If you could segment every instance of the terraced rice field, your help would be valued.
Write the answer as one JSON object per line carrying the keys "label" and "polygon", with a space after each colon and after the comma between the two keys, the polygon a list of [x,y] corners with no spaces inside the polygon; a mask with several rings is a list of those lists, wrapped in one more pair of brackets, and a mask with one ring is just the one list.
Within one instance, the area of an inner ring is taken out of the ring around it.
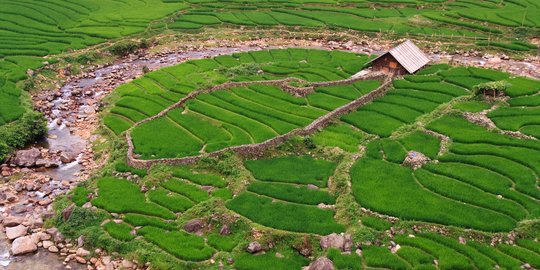
{"label": "terraced rice field", "polygon": [[[182,230],[177,222],[177,216],[187,211],[197,205],[213,198],[228,199],[232,196],[228,189],[223,189],[224,185],[223,179],[219,175],[194,173],[187,168],[178,168],[173,172],[174,177],[162,183],[160,187],[144,193],[140,191],[138,186],[124,179],[104,178],[97,180],[98,189],[96,198],[90,201],[96,206],[112,213],[121,214],[121,223],[111,221],[104,223],[103,228],[112,238],[125,242],[136,241],[135,236],[143,236],[144,241],[152,244],[164,252],[182,261],[193,262],[208,260],[212,255],[223,248],[230,249],[227,243],[221,244],[225,241],[229,242],[229,238],[221,239],[215,236],[209,236],[207,244],[204,238],[190,234]],[[211,188],[205,190],[201,185]]]}
{"label": "terraced rice field", "polygon": [[[502,50],[531,51],[537,47],[526,42],[508,39],[504,34],[512,28],[520,28],[524,34],[540,28],[540,6],[532,0],[517,0],[500,2],[463,0],[457,1],[342,1],[328,0],[311,3],[300,1],[282,3],[271,1],[244,2],[196,1],[167,1],[155,0],[133,1],[102,1],[98,3],[90,1],[22,1],[2,0],[0,4],[5,8],[0,11],[0,37],[4,41],[0,46],[0,97],[6,104],[0,111],[0,125],[11,122],[21,117],[27,107],[20,100],[20,87],[16,87],[15,83],[26,78],[26,69],[35,69],[43,65],[41,57],[83,48],[110,40],[146,31],[161,31],[166,30],[183,31],[208,27],[238,26],[266,28],[273,26],[315,28],[323,27],[339,30],[354,30],[366,32],[383,32],[388,34],[451,37],[468,37],[479,46],[488,46]],[[169,16],[175,17],[173,22],[164,19]],[[499,41],[484,41],[488,37]],[[47,62],[54,63],[56,59],[52,58]],[[119,15],[118,10],[124,10]]]}
{"label": "terraced rice field", "polygon": [[[305,126],[334,109],[346,104],[378,87],[381,82],[368,80],[341,86],[319,87],[305,97],[297,97],[285,92],[277,86],[257,84],[216,91],[208,94],[201,94],[188,101],[181,107],[171,110],[164,116],[142,124],[133,129],[132,135],[135,151],[142,159],[150,159],[193,156],[205,153],[209,153],[232,146],[259,143]],[[367,56],[335,51],[295,49],[258,51],[217,57],[213,59],[196,60],[150,73],[145,76],[117,89],[118,98],[110,112],[104,119],[106,125],[118,135],[138,122],[157,114],[194,91],[202,88],[227,82],[263,81],[295,77],[309,82],[342,80],[361,70],[363,66],[369,58]],[[157,135],[154,130],[161,130]]]}
{"label": "terraced rice field", "polygon": [[499,108],[488,113],[488,117],[496,124],[498,128],[511,131],[517,131],[535,138],[540,138],[540,110],[538,109],[540,105],[540,97],[538,93],[540,89],[540,82],[534,80],[524,79],[510,81],[512,85],[508,90],[508,94],[513,98],[508,101],[509,106]]}
{"label": "terraced rice field", "polygon": [[[198,29],[206,26],[229,25],[256,26],[263,27],[278,26],[301,26],[309,28],[328,26],[334,28],[342,28],[368,32],[380,32],[403,35],[424,35],[457,36],[474,37],[482,39],[490,35],[501,35],[505,28],[516,27],[525,27],[536,28],[540,26],[538,19],[538,4],[528,0],[498,2],[488,1],[425,1],[421,0],[409,1],[342,1],[327,0],[314,2],[296,1],[289,2],[285,5],[271,1],[246,2],[242,3],[227,3],[216,1],[192,3],[193,9],[180,16],[168,27],[176,29]],[[489,45],[512,50],[531,50],[530,44],[515,42],[505,42],[491,43],[479,42],[478,45],[485,46]]]}
{"label": "terraced rice field", "polygon": [[282,157],[267,160],[247,161],[246,166],[257,180],[249,185],[246,192],[242,193],[226,204],[228,208],[241,214],[256,223],[277,229],[296,232],[313,233],[324,235],[334,232],[342,232],[345,228],[334,221],[332,210],[318,208],[317,204],[333,205],[336,199],[323,189],[327,186],[328,177],[333,174],[336,165],[323,160],[316,160],[310,157]]}
{"label": "terraced rice field", "polygon": [[[505,231],[514,228],[519,221],[538,217],[538,163],[535,159],[540,145],[534,140],[518,139],[492,132],[469,122],[460,116],[444,116],[426,125],[425,129],[447,136],[452,142],[445,153],[439,154],[439,139],[419,131],[403,135],[397,135],[396,131],[406,126],[413,126],[425,115],[445,108],[447,102],[467,95],[472,86],[481,82],[507,79],[508,75],[500,72],[476,69],[456,68],[436,72],[436,74],[411,76],[394,82],[394,89],[385,96],[351,114],[345,116],[341,119],[352,124],[366,132],[391,139],[376,140],[367,145],[367,158],[361,159],[352,169],[353,190],[359,203],[377,211],[407,219],[472,228],[487,231]],[[417,151],[439,162],[425,165],[422,169],[414,170],[400,165],[407,155],[407,151]],[[534,91],[516,84],[507,91],[513,98],[509,102],[531,98],[523,95]],[[489,114],[497,122],[496,113],[514,109],[503,107]],[[534,86],[535,81],[512,77],[511,82],[527,81]],[[400,97],[400,102],[393,101],[396,96]],[[422,73],[431,73],[428,68]]]}
{"label": "terraced rice field", "polygon": [[[150,27],[150,22],[160,19],[188,6],[182,3],[166,3],[159,0],[131,1],[126,2],[109,0],[96,2],[92,1],[20,1],[2,0],[0,14],[0,38],[2,42],[0,46],[0,97],[2,104],[0,111],[0,126],[18,119],[28,109],[26,103],[27,97],[21,97],[21,86],[16,86],[16,83],[26,78],[28,69],[35,69],[43,66],[43,62],[56,63],[56,58],[42,59],[43,56],[54,55],[68,51],[80,49],[116,38],[141,32]],[[121,14],[117,10],[125,10]]]}

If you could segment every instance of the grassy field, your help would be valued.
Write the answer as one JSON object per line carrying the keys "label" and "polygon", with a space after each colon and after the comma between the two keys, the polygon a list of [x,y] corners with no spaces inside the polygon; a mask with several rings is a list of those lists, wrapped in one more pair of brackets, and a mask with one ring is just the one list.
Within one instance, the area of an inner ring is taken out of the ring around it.
{"label": "grassy field", "polygon": [[[363,81],[348,85],[316,88],[314,93],[308,94],[305,98],[292,96],[276,86],[254,85],[246,87],[221,90],[212,93],[199,95],[182,106],[169,112],[166,116],[143,124],[134,128],[132,135],[136,153],[143,159],[190,156],[217,151],[232,146],[254,143],[259,143],[298,128],[304,127],[319,117],[340,106],[344,105],[378,87],[379,81]],[[368,56],[335,51],[308,50],[302,49],[289,49],[285,50],[265,50],[217,57],[213,59],[196,60],[150,73],[118,88],[117,93],[120,97],[104,119],[107,126],[116,133],[120,133],[136,122],[156,114],[180,99],[190,92],[209,86],[232,81],[254,81],[293,77],[309,81],[323,81],[344,79],[359,71],[368,60]],[[161,130],[157,135],[154,130]]]}
{"label": "grassy field", "polygon": [[252,221],[266,226],[287,231],[323,234],[343,231],[344,227],[333,219],[334,212],[330,210],[317,208],[320,203],[331,205],[335,203],[335,198],[326,191],[318,189],[315,184],[325,188],[329,176],[333,174],[336,164],[327,161],[314,159],[310,157],[303,157],[284,157],[262,160],[249,160],[244,164],[257,180],[249,185],[246,191],[237,196],[231,201],[226,204],[228,208],[243,215]]}
{"label": "grassy field", "polygon": [[[195,1],[173,1],[151,0],[123,2],[108,0],[97,3],[86,1],[54,1],[42,2],[33,0],[22,2],[2,0],[0,4],[5,7],[0,13],[0,36],[4,41],[0,47],[0,98],[3,102],[0,112],[0,127],[20,119],[30,108],[25,90],[32,88],[30,79],[28,84],[21,82],[27,78],[27,70],[42,67],[44,62],[53,63],[57,61],[54,57],[44,61],[43,56],[62,54],[139,33],[189,32],[206,27],[247,27],[261,29],[272,27],[300,27],[310,31],[323,27],[337,31],[353,30],[370,33],[383,33],[389,36],[411,36],[421,39],[463,39],[474,45],[498,50],[520,52],[533,52],[537,47],[527,42],[527,38],[538,32],[540,9],[537,3],[525,0],[506,1],[498,3],[485,0],[475,2],[467,1],[349,1],[326,0],[313,2],[297,1],[286,3],[267,1],[249,2]],[[163,100],[157,104],[146,104],[147,108],[141,115],[140,108],[118,108],[113,111],[128,118],[108,116],[104,121],[118,134],[129,127],[129,121],[136,121],[151,111],[167,104],[167,99],[175,100],[181,93],[164,93]],[[390,125],[399,125],[396,121],[385,119],[370,112],[361,112],[360,116],[366,115]],[[522,128],[529,134],[539,135],[538,124]],[[183,149],[186,153],[195,153],[196,139],[191,148]],[[322,75],[310,73],[303,75],[314,80]],[[149,103],[135,97],[130,102]],[[220,142],[214,147],[218,149],[224,144]],[[261,57],[256,62],[264,62],[265,58]],[[129,10],[119,14],[117,10]],[[409,117],[413,117],[415,112],[410,112]],[[14,144],[7,147],[19,147]],[[313,98],[320,100],[320,95]]]}
{"label": "grassy field", "polygon": [[[322,255],[328,257],[338,269],[522,269],[526,263],[534,269],[540,268],[540,247],[538,243],[540,143],[540,102],[540,81],[510,75],[500,71],[456,66],[434,65],[397,80],[387,94],[322,128],[313,136],[293,138],[282,145],[249,160],[228,153],[218,158],[204,158],[196,164],[181,167],[155,166],[149,170],[130,168],[123,159],[122,146],[111,150],[111,160],[104,170],[55,202],[56,217],[48,221],[70,239],[85,235],[85,249],[101,248],[110,253],[152,264],[152,269],[300,269]],[[83,51],[93,45],[120,43],[100,46],[112,54],[123,55],[122,46],[146,46],[146,40],[160,33],[169,38],[187,40],[209,31],[240,31],[243,38],[263,38],[266,30],[312,35],[329,32],[394,39],[399,38],[447,42],[441,50],[480,48],[520,56],[536,53],[537,47],[529,42],[540,33],[540,4],[530,0],[372,0],[262,1],[164,0],[118,1],[0,0],[0,160],[5,148],[17,148],[40,134],[33,131],[23,143],[12,139],[25,130],[44,122],[31,112],[28,92],[41,77],[30,72],[48,64],[94,64]],[[201,95],[162,117],[131,129],[136,153],[142,159],[185,157],[213,152],[229,147],[262,142],[306,125],[319,117],[379,87],[380,81],[363,81],[348,85],[317,88],[305,97],[296,97],[275,86],[258,84],[227,89]],[[293,77],[309,82],[344,80],[364,68],[370,56],[343,52],[308,49],[276,49],[239,53],[192,61],[151,72],[117,88],[102,114],[104,125],[116,135],[113,145],[117,147],[125,132],[138,122],[154,115],[193,92],[227,82],[264,81]],[[498,80],[508,81],[507,100],[494,103],[473,96],[474,85]],[[350,234],[354,242],[350,253],[320,247],[320,236],[332,233]],[[479,113],[497,104],[498,108],[486,114],[498,127],[492,131],[463,119],[462,112]],[[410,151],[419,152],[433,160],[414,170],[402,164]],[[188,233],[183,226],[192,219],[201,219],[206,225],[196,233]],[[249,242],[260,241],[264,252],[254,255],[245,252]],[[72,217],[64,220],[59,213],[73,203]],[[502,134],[500,130],[521,132],[520,138]],[[126,179],[115,176],[112,171],[138,176]],[[399,244],[397,251],[388,247]]]}

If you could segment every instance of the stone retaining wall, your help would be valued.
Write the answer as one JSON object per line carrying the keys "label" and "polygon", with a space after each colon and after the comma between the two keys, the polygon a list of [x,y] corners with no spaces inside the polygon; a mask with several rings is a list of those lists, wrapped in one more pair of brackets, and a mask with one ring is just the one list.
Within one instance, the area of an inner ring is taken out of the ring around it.
{"label": "stone retaining wall", "polygon": [[[336,81],[322,82],[311,83],[308,87],[297,88],[287,85],[292,81],[299,81],[294,78],[289,78],[281,80],[266,81],[234,82],[226,83],[206,89],[193,92],[176,103],[156,115],[136,123],[131,129],[126,132],[126,137],[128,144],[127,162],[129,166],[137,168],[149,168],[155,164],[181,165],[194,163],[205,157],[216,157],[226,152],[231,151],[235,152],[241,155],[255,155],[260,154],[267,149],[281,144],[295,136],[304,136],[312,134],[321,128],[325,127],[331,120],[350,112],[386,94],[391,85],[393,76],[380,73],[372,73],[365,76]],[[375,90],[320,117],[304,128],[298,128],[286,133],[259,143],[228,147],[211,153],[179,158],[167,158],[148,160],[142,160],[135,157],[134,152],[134,147],[131,135],[131,130],[135,127],[146,122],[156,119],[165,115],[170,111],[181,106],[189,100],[194,98],[200,94],[213,92],[218,90],[229,89],[233,87],[241,87],[256,84],[273,85],[289,89],[297,95],[304,96],[310,93],[306,89],[314,89],[317,87],[322,87],[351,84],[357,81],[376,79],[384,80],[382,84]],[[294,92],[293,89],[299,90]]]}

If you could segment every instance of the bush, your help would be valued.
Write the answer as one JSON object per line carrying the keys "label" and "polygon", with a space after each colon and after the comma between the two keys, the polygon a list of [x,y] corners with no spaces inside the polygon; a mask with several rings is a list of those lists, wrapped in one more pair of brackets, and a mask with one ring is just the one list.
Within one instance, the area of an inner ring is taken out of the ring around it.
{"label": "bush", "polygon": [[113,54],[119,56],[125,56],[136,51],[139,47],[139,46],[140,45],[130,41],[123,41],[115,44],[109,48],[109,51]]}
{"label": "bush", "polygon": [[474,86],[473,89],[474,93],[477,95],[487,92],[491,92],[502,93],[506,92],[507,88],[511,86],[507,81],[503,80],[499,81],[489,82],[479,84]]}
{"label": "bush", "polygon": [[1,141],[0,142],[0,162],[7,158],[11,151],[11,149],[5,142]]}
{"label": "bush", "polygon": [[2,142],[9,147],[14,148],[21,148],[28,144],[37,140],[46,135],[47,131],[47,122],[43,115],[39,113],[35,112],[27,112],[17,121],[0,127],[0,142]]}

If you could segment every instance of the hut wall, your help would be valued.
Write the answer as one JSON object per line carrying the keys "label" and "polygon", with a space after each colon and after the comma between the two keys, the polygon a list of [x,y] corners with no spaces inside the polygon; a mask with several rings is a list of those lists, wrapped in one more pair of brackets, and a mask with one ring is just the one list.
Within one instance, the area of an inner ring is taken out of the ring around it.
{"label": "hut wall", "polygon": [[372,62],[372,69],[375,71],[381,71],[387,73],[391,73],[393,72],[394,74],[399,75],[408,74],[408,71],[390,54],[388,53],[383,56],[379,58]]}

